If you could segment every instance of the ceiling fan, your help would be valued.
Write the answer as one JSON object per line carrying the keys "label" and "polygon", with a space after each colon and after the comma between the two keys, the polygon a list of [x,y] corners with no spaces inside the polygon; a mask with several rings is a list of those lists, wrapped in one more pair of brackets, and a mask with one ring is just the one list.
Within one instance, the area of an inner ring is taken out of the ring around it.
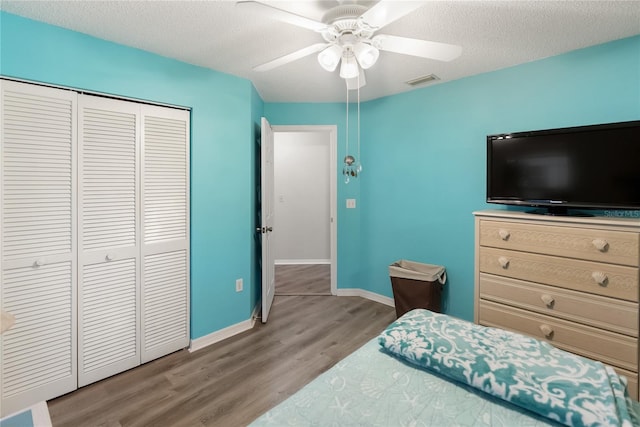
{"label": "ceiling fan", "polygon": [[321,66],[331,73],[340,65],[339,76],[346,80],[347,87],[353,90],[365,84],[364,70],[376,64],[380,51],[385,51],[444,61],[450,61],[461,55],[462,48],[456,45],[383,34],[375,34],[378,30],[423,6],[425,2],[413,1],[382,0],[369,7],[355,3],[340,3],[326,12],[320,22],[260,1],[250,1],[240,0],[238,4],[251,6],[267,13],[274,19],[317,32],[321,35],[324,40],[252,68],[260,72],[267,71],[315,53]]}

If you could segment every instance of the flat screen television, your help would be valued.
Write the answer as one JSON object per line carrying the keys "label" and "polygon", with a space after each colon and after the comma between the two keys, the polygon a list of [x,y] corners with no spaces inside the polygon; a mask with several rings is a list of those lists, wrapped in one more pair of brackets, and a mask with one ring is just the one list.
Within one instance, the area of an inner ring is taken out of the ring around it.
{"label": "flat screen television", "polygon": [[491,135],[487,135],[487,203],[540,207],[539,213],[565,215],[571,209],[640,209],[640,121],[625,122]]}

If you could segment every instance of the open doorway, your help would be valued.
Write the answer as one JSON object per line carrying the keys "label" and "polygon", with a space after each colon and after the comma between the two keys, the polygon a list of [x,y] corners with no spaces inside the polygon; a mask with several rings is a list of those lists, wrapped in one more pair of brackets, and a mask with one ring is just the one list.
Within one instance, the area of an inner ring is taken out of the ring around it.
{"label": "open doorway", "polygon": [[337,243],[336,205],[337,199],[336,158],[337,126],[310,126],[273,126],[274,136],[274,227],[278,232],[274,243],[275,261],[275,295],[335,295],[337,287],[336,281],[337,273],[336,265]]}

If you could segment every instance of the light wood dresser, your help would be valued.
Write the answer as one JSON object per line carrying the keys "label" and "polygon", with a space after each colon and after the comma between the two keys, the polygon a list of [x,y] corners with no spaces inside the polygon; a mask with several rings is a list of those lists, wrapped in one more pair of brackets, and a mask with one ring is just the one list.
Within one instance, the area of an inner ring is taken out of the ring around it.
{"label": "light wood dresser", "polygon": [[629,380],[629,393],[638,400],[638,340],[639,318],[638,313],[640,254],[640,219],[603,217],[559,217],[501,210],[475,212],[475,322],[487,326],[499,327],[526,334],[547,341],[560,348],[611,365]]}

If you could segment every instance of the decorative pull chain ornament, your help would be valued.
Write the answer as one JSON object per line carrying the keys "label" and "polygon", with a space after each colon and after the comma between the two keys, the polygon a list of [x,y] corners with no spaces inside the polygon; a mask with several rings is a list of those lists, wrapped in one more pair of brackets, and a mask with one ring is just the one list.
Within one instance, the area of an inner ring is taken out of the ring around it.
{"label": "decorative pull chain ornament", "polygon": [[[349,153],[349,87],[347,87],[346,106],[346,155],[344,159],[343,174],[345,177],[345,184],[349,183],[351,178],[357,178],[362,171],[362,166],[359,160],[357,161],[355,157]],[[357,93],[357,156],[360,157],[360,89],[359,78],[358,76]]]}
{"label": "decorative pull chain ornament", "polygon": [[357,160],[351,155],[347,155],[344,159],[343,175],[345,175],[345,183],[348,183],[350,181],[350,177],[357,178],[359,174],[362,170],[362,167],[360,163],[355,161]]}

